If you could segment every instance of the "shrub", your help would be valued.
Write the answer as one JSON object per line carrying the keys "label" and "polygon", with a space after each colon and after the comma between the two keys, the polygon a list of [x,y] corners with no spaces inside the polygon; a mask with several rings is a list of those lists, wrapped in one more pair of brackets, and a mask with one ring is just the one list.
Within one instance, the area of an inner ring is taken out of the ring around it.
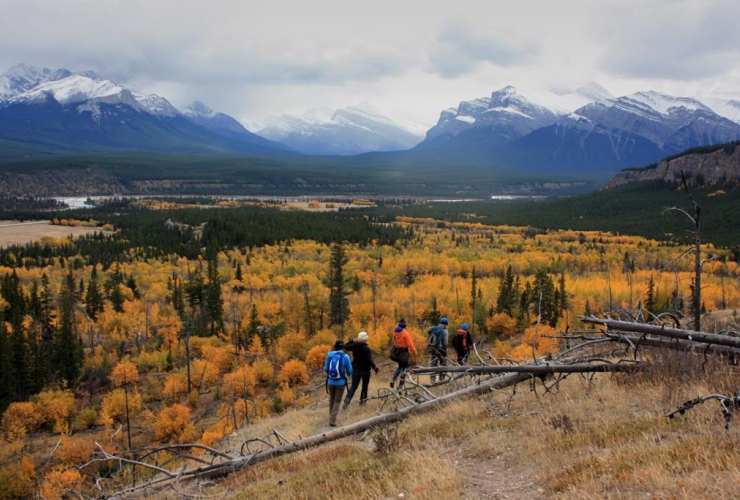
{"label": "shrub", "polygon": [[75,419],[75,429],[79,431],[80,430],[84,430],[94,428],[97,422],[98,416],[98,412],[93,408],[83,408],[77,415]]}
{"label": "shrub", "polygon": [[44,422],[48,423],[52,425],[53,432],[58,433],[65,433],[69,431],[69,423],[71,415],[75,405],[74,394],[69,390],[47,389],[38,394],[32,399],[36,405]]}
{"label": "shrub", "polygon": [[27,434],[36,431],[43,422],[43,418],[34,402],[15,402],[10,404],[6,411],[3,413],[1,426],[4,433],[9,440],[21,438]]}
{"label": "shrub", "polygon": [[278,381],[282,384],[287,384],[288,386],[301,385],[306,385],[309,381],[309,377],[306,365],[302,361],[294,359],[289,361],[284,364],[279,376],[278,377]]}
{"label": "shrub", "polygon": [[155,429],[155,435],[158,440],[172,442],[181,443],[193,441],[196,437],[196,431],[193,425],[189,421],[191,410],[185,406],[179,404],[175,404],[170,407],[163,408],[158,414],[156,418]]}
{"label": "shrub", "polygon": [[331,351],[332,346],[323,344],[325,345],[318,345],[310,349],[306,358],[306,364],[308,368],[315,369],[319,369],[323,368],[326,358],[327,354]]}
{"label": "shrub", "polygon": [[59,499],[67,496],[68,489],[76,489],[81,484],[83,479],[80,473],[74,469],[55,469],[46,474],[40,489],[40,494],[42,498],[49,499]]}

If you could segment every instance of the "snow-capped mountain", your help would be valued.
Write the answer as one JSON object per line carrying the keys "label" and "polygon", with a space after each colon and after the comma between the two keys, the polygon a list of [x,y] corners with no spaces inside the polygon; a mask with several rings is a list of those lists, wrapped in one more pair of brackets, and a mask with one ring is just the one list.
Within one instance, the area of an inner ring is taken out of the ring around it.
{"label": "snow-capped mountain", "polygon": [[423,136],[424,127],[408,117],[392,118],[382,113],[367,102],[356,105],[338,109],[334,111],[324,108],[310,110],[301,116],[283,115],[270,120],[256,132],[262,136],[285,144],[297,151],[308,154],[321,155],[348,155],[378,151],[388,151],[408,149],[419,143]]}
{"label": "snow-capped mountain", "polygon": [[132,91],[92,72],[73,73],[65,69],[53,70],[37,68],[29,65],[17,65],[0,77],[0,139],[13,151],[74,151],[135,150],[235,152],[257,154],[285,154],[285,147],[251,133],[229,115],[214,112],[204,106],[181,113],[166,98],[153,94],[146,95]]}
{"label": "snow-capped mountain", "polygon": [[724,117],[736,123],[740,123],[740,90],[718,89],[708,91],[701,91],[697,92],[696,97],[701,102],[706,105],[719,115]]}
{"label": "snow-capped mountain", "polygon": [[437,124],[427,134],[425,141],[415,148],[414,155],[419,157],[493,164],[498,166],[544,172],[610,172],[621,168],[649,164],[691,147],[727,142],[740,138],[740,101],[734,93],[700,93],[697,98],[673,96],[654,91],[638,92],[617,98],[598,84],[590,83],[573,92],[560,95],[544,92],[525,92],[510,86],[493,92],[491,96],[463,102],[457,107],[444,110]]}
{"label": "snow-capped mountain", "polygon": [[247,138],[262,138],[246,129],[242,124],[232,117],[224,113],[216,112],[201,102],[195,101],[183,111],[183,114],[192,121],[216,133],[232,138],[241,140]]}
{"label": "snow-capped mountain", "polygon": [[[591,102],[609,103],[614,98],[606,89],[593,82],[567,94],[559,95],[548,92],[527,92],[510,85],[493,92],[490,96],[462,102],[455,108],[450,108],[443,111],[437,124],[427,132],[426,138],[419,148],[432,148],[457,142],[457,147],[479,142],[502,144],[523,136],[535,130],[555,123],[558,119]],[[454,140],[460,135],[460,140]]]}
{"label": "snow-capped mountain", "polygon": [[26,64],[18,64],[0,76],[0,102],[32,89],[43,83],[57,80],[71,76],[72,73],[65,69],[51,70],[47,68],[38,68],[34,66]]}

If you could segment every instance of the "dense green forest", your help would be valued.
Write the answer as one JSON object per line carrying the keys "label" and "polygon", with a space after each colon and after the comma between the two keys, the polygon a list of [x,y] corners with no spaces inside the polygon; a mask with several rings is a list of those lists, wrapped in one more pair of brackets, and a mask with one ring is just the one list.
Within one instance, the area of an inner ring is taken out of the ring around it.
{"label": "dense green forest", "polygon": [[[296,212],[262,208],[153,210],[138,208],[128,200],[114,200],[98,208],[61,212],[34,212],[38,216],[62,218],[72,216],[85,220],[94,219],[103,224],[112,224],[118,231],[114,234],[98,233],[77,238],[72,246],[49,246],[38,242],[0,250],[0,264],[11,266],[22,260],[27,265],[44,265],[45,261],[53,257],[71,258],[78,254],[84,256],[94,263],[101,263],[105,269],[117,261],[130,261],[137,258],[159,258],[174,254],[189,258],[230,248],[250,248],[302,239],[308,239],[327,244],[338,239],[363,245],[373,241],[389,245],[412,236],[410,231],[394,226],[373,223],[357,211],[325,213]],[[178,228],[167,228],[166,224],[169,219],[182,225]],[[202,236],[194,235],[196,227],[203,224]]]}
{"label": "dense green forest", "polygon": [[[398,215],[439,218],[443,220],[477,222],[496,225],[501,224],[536,227],[546,229],[602,230],[623,234],[638,235],[661,240],[688,241],[691,237],[691,224],[685,216],[675,211],[665,211],[667,207],[680,207],[690,210],[691,204],[685,193],[676,186],[660,182],[652,182],[625,185],[604,191],[597,191],[583,195],[558,199],[515,201],[440,203],[424,203],[396,208],[379,208],[376,213],[385,215],[387,221]],[[728,188],[725,192],[717,188],[699,187],[692,192],[702,210],[702,233],[704,241],[731,248],[740,247],[740,189]]]}
{"label": "dense green forest", "polygon": [[[584,192],[595,187],[603,178],[576,181],[573,177],[554,175],[543,176],[489,165],[472,163],[451,165],[443,161],[388,158],[382,155],[314,157],[250,157],[246,156],[150,153],[128,153],[7,160],[0,161],[0,173],[42,175],[46,172],[63,171],[93,171],[108,175],[133,194],[149,193],[232,194],[284,195],[320,193],[414,196],[485,196],[500,192],[507,186],[525,186],[534,193],[551,193],[551,189],[544,187],[547,182],[565,183],[557,191],[561,193]],[[176,186],[169,182],[157,183],[161,181],[176,181]],[[82,193],[87,194],[114,194],[110,193]]]}

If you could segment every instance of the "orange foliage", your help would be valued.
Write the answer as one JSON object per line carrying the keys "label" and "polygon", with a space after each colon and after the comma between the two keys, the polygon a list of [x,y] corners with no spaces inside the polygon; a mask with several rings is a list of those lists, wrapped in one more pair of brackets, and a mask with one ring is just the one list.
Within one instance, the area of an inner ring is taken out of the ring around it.
{"label": "orange foliage", "polygon": [[74,394],[69,390],[46,389],[32,398],[33,399],[44,421],[52,424],[54,433],[65,433],[69,431],[69,423],[71,415],[75,405]]}
{"label": "orange foliage", "polygon": [[328,345],[318,345],[311,348],[307,354],[305,362],[308,368],[313,369],[322,369],[324,365],[326,358],[327,354],[332,350],[332,346]]}
{"label": "orange foliage", "polygon": [[506,313],[497,313],[487,320],[487,325],[490,330],[501,336],[512,337],[517,333],[517,322]]}
{"label": "orange foliage", "polygon": [[42,498],[53,500],[64,498],[70,496],[68,491],[77,489],[81,484],[83,479],[80,473],[75,469],[55,469],[45,475],[39,492]]}
{"label": "orange foliage", "polygon": [[142,407],[142,400],[140,394],[135,391],[129,392],[127,397],[123,389],[118,388],[112,391],[105,396],[102,403],[102,409],[100,417],[102,422],[106,425],[110,425],[114,422],[124,422],[126,415],[126,399],[128,396],[128,407],[130,415],[139,411]]}
{"label": "orange foliage", "polygon": [[302,361],[293,359],[284,364],[277,380],[282,384],[286,384],[290,386],[299,385],[306,385],[309,381],[309,377],[306,365]]}
{"label": "orange foliage", "polygon": [[295,395],[293,391],[289,385],[285,382],[283,382],[280,387],[277,393],[277,397],[280,402],[285,406],[289,406],[291,404],[295,401]]}
{"label": "orange foliage", "polygon": [[183,405],[175,404],[171,406],[163,408],[157,415],[155,425],[155,435],[158,440],[163,441],[179,443],[190,442],[196,438],[196,431],[193,425],[189,421],[191,410]]}
{"label": "orange foliage", "polygon": [[0,498],[14,499],[15,498],[33,498],[34,480],[35,472],[33,463],[28,456],[24,456],[21,460],[19,470],[15,470],[15,465],[11,468],[4,471],[0,471]]}
{"label": "orange foliage", "polygon": [[125,362],[121,362],[115,366],[111,373],[110,378],[116,387],[128,386],[137,383],[139,380],[139,375],[137,367],[131,362],[127,361]]}
{"label": "orange foliage", "polygon": [[40,414],[39,410],[35,404],[31,402],[14,402],[9,405],[2,417],[2,430],[6,437],[10,440],[21,438],[27,434],[36,431],[43,421],[43,417]]}
{"label": "orange foliage", "polygon": [[274,375],[274,367],[267,358],[263,358],[254,362],[252,366],[258,383],[261,385],[269,384],[272,380]]}
{"label": "orange foliage", "polygon": [[299,333],[287,333],[278,339],[276,348],[276,352],[278,363],[282,363],[288,360],[295,359],[305,359],[308,349],[306,336],[302,333],[298,332]]}
{"label": "orange foliage", "polygon": [[254,389],[257,383],[257,378],[254,370],[251,366],[243,365],[236,370],[224,376],[224,391],[229,394],[236,395],[243,398],[253,395]]}
{"label": "orange foliage", "polygon": [[252,357],[260,357],[265,355],[265,349],[263,345],[260,337],[255,335],[252,339],[247,350],[247,354]]}
{"label": "orange foliage", "polygon": [[65,465],[70,465],[81,464],[87,461],[95,450],[94,442],[92,439],[80,438],[67,438],[62,440],[62,443],[55,456]]}

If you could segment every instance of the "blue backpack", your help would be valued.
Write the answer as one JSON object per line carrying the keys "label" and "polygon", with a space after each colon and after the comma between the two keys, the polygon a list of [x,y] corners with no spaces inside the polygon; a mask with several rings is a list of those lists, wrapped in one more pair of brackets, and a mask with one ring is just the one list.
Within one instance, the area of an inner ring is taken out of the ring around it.
{"label": "blue backpack", "polygon": [[344,353],[342,352],[336,352],[331,356],[329,360],[328,373],[328,377],[333,380],[340,380],[344,379],[341,368],[342,360]]}

